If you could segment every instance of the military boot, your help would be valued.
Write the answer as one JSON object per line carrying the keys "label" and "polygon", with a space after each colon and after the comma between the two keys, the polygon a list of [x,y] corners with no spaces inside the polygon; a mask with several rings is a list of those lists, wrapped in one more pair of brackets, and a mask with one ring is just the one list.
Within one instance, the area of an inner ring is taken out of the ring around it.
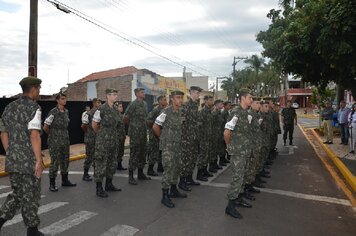
{"label": "military boot", "polygon": [[204,174],[204,170],[203,169],[199,169],[197,173],[197,180],[203,181],[206,182],[208,181],[208,179]]}
{"label": "military boot", "polygon": [[110,178],[106,178],[105,189],[105,191],[121,191],[121,189],[114,186],[112,182],[112,179]]}
{"label": "military boot", "polygon": [[220,158],[225,164],[231,163],[230,162],[225,155],[221,155]]}
{"label": "military boot", "polygon": [[249,184],[245,186],[245,188],[248,192],[253,193],[260,193],[260,190],[254,188],[252,184]]}
{"label": "military boot", "polygon": [[141,180],[151,180],[151,178],[146,176],[144,173],[142,168],[138,168],[138,179]]}
{"label": "military boot", "polygon": [[127,170],[127,168],[124,168],[122,165],[122,161],[119,161],[118,163],[117,170],[122,171],[123,170]]}
{"label": "military boot", "polygon": [[135,179],[133,174],[133,170],[129,170],[129,184],[133,185],[137,185],[137,181]]}
{"label": "military boot", "polygon": [[68,173],[62,173],[62,186],[67,187],[75,187],[76,185],[75,183],[71,183],[68,178]]}
{"label": "military boot", "polygon": [[228,203],[227,208],[226,206],[225,212],[226,214],[231,216],[235,218],[241,219],[243,218],[241,214],[237,211],[235,203],[235,200],[229,200]]}
{"label": "military boot", "polygon": [[58,190],[58,188],[56,186],[55,178],[50,178],[50,183],[49,190],[52,192],[57,192]]}
{"label": "military boot", "polygon": [[255,182],[251,184],[253,185],[252,186],[260,188],[265,188],[265,186],[256,178]]}
{"label": "military boot", "polygon": [[266,181],[262,179],[260,175],[257,175],[256,178],[259,182],[263,184],[264,183],[268,183]]}
{"label": "military boot", "polygon": [[104,198],[108,197],[108,195],[104,190],[102,186],[102,182],[97,182],[96,185],[96,195],[99,197]]}
{"label": "military boot", "polygon": [[240,194],[239,197],[237,199],[236,198],[234,202],[236,206],[241,207],[248,208],[252,208],[252,205],[245,201],[241,196]]}
{"label": "military boot", "polygon": [[216,159],[212,162],[214,163],[213,166],[215,169],[219,170],[224,169],[218,164],[218,160]]}
{"label": "military boot", "polygon": [[43,233],[39,231],[37,226],[33,227],[31,227],[27,228],[27,236],[44,236],[44,235]]}
{"label": "military boot", "polygon": [[169,197],[168,192],[170,190],[166,189],[162,189],[162,196],[161,203],[169,208],[174,208],[175,206],[174,204]]}
{"label": "military boot", "polygon": [[208,178],[209,177],[213,177],[213,173],[212,175],[207,169],[207,167],[206,165],[203,169],[203,172],[204,176]]}
{"label": "military boot", "polygon": [[178,186],[179,188],[185,191],[190,191],[192,190],[190,186],[188,185],[187,185],[186,181],[186,177],[180,177],[180,180]]}
{"label": "military boot", "polygon": [[260,172],[259,176],[262,177],[267,178],[271,178],[271,176],[265,172]]}
{"label": "military boot", "polygon": [[153,168],[155,166],[152,164],[150,165],[149,166],[147,171],[147,175],[152,176],[158,176],[158,173],[155,172]]}
{"label": "military boot", "polygon": [[209,172],[213,173],[217,173],[218,170],[216,169],[215,168],[214,162],[210,162],[209,165]]}
{"label": "military boot", "polygon": [[176,185],[174,184],[172,184],[170,190],[169,197],[174,198],[187,198],[187,194],[179,192]]}
{"label": "military boot", "polygon": [[289,140],[289,145],[292,146],[293,146],[293,141],[291,140],[293,139]]}
{"label": "military boot", "polygon": [[219,161],[219,165],[222,166],[227,166],[226,162],[225,161],[225,157],[224,156],[220,156]]}
{"label": "military boot", "polygon": [[0,231],[2,227],[4,225],[7,220],[3,218],[0,218]]}
{"label": "military boot", "polygon": [[286,139],[283,139],[284,145],[285,147],[286,145]]}
{"label": "military boot", "polygon": [[246,187],[243,193],[241,193],[241,196],[249,200],[254,201],[257,199],[247,191],[249,190],[247,190]]}
{"label": "military boot", "polygon": [[192,175],[188,175],[186,178],[186,183],[191,186],[196,186],[200,185],[200,183],[193,180],[193,179]]}
{"label": "military boot", "polygon": [[164,171],[163,167],[162,162],[160,162],[158,163],[157,172],[161,173],[165,172]]}
{"label": "military boot", "polygon": [[82,180],[87,181],[92,181],[92,177],[88,174],[89,169],[87,168],[84,169],[84,173],[82,179]]}

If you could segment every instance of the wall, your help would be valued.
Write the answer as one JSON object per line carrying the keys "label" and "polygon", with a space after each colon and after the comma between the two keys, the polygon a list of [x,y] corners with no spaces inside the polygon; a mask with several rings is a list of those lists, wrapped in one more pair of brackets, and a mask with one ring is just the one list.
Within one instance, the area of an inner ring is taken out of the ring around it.
{"label": "wall", "polygon": [[106,100],[106,96],[105,91],[108,88],[114,88],[118,90],[118,100],[123,101],[131,101],[131,96],[132,86],[131,88],[132,75],[127,75],[127,76],[112,78],[103,79],[99,80],[97,84],[96,83],[97,94],[98,98],[104,101]]}
{"label": "wall", "polygon": [[71,83],[73,84],[69,84],[67,90],[66,89],[67,100],[70,101],[87,101],[87,84],[85,83]]}

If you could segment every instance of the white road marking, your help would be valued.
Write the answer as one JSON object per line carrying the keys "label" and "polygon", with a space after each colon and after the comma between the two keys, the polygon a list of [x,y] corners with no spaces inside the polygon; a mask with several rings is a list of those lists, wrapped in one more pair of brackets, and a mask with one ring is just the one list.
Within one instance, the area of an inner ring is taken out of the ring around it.
{"label": "white road marking", "polygon": [[46,235],[52,235],[50,236],[56,235],[65,231],[95,216],[97,213],[90,212],[86,211],[80,211],[63,219],[44,228],[39,231],[41,231]]}
{"label": "white road marking", "polygon": [[132,236],[140,230],[131,226],[125,225],[115,225],[115,226],[111,228],[107,231],[100,235],[101,236]]}
{"label": "white road marking", "polygon": [[[38,211],[38,215],[45,213],[68,204],[68,202],[53,202],[48,204],[40,206]],[[6,222],[4,226],[9,226],[18,223],[22,221],[22,217],[21,214],[17,214],[13,219],[7,222]]]}
{"label": "white road marking", "polygon": [[[8,192],[0,194],[0,199],[3,198],[7,197],[8,195],[12,193],[12,191],[11,191],[9,192]],[[41,195],[41,198],[44,198],[45,196],[46,195]]]}
{"label": "white road marking", "polygon": [[1,185],[0,186],[0,190],[3,189],[10,187],[11,186]]}

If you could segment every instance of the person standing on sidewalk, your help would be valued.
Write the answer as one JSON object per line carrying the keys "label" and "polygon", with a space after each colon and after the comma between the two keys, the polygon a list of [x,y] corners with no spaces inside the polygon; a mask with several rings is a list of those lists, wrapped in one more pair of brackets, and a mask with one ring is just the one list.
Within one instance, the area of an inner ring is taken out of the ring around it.
{"label": "person standing on sidewalk", "polygon": [[287,101],[287,106],[282,110],[281,115],[283,127],[283,136],[284,146],[286,146],[287,135],[288,137],[289,135],[289,145],[293,145],[293,139],[294,125],[297,125],[297,115],[295,109],[291,107],[292,101],[290,100]]}
{"label": "person standing on sidewalk", "polygon": [[345,107],[346,105],[345,101],[343,100],[341,101],[340,102],[340,107],[337,114],[338,123],[340,128],[341,139],[341,143],[339,144],[348,145],[349,134],[348,131],[348,115],[350,111],[350,109]]}
{"label": "person standing on sidewalk", "polygon": [[68,126],[70,121],[69,118],[69,111],[65,108],[66,102],[66,95],[61,93],[56,96],[57,106],[50,111],[47,116],[45,120],[43,129],[48,135],[48,142],[49,152],[51,159],[49,170],[49,174],[50,182],[49,190],[53,192],[58,192],[55,182],[56,177],[57,175],[59,165],[62,177],[62,187],[74,187],[77,185],[70,182],[68,178],[69,156],[70,141],[69,140]]}
{"label": "person standing on sidewalk", "polygon": [[6,152],[5,169],[9,174],[12,191],[6,198],[0,209],[0,230],[6,221],[11,220],[15,215],[18,209],[21,209],[23,220],[27,228],[27,236],[40,236],[45,235],[37,229],[40,222],[38,215],[38,209],[40,204],[41,188],[41,177],[44,166],[41,154],[41,139],[40,135],[41,129],[41,108],[36,102],[39,96],[41,80],[34,77],[26,77],[19,82],[22,88],[23,94],[20,98],[12,102],[6,106],[2,116],[3,125],[0,125],[1,139],[4,148]]}
{"label": "person standing on sidewalk", "polygon": [[326,136],[326,141],[323,143],[326,144],[333,144],[333,130],[332,123],[334,111],[332,107],[332,105],[330,101],[326,101],[325,104],[325,108],[322,110],[321,115],[323,122],[323,126],[324,136]]}

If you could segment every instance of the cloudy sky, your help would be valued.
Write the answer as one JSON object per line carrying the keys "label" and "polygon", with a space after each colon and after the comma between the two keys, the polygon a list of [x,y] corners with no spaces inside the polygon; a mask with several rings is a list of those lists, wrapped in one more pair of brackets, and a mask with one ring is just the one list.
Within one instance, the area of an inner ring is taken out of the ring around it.
{"label": "cloudy sky", "polygon": [[[212,79],[218,76],[231,75],[233,56],[249,56],[260,53],[262,49],[261,45],[255,41],[256,32],[267,29],[270,22],[266,15],[271,8],[278,8],[278,0],[133,0],[60,0],[60,2],[68,6],[72,13],[66,14],[45,0],[39,0],[38,49],[38,77],[43,80],[42,89],[42,94],[54,94],[61,88],[93,72],[133,65],[138,68],[146,68],[159,74],[168,76],[181,75],[184,66],[195,75],[207,75]],[[21,91],[18,85],[19,80],[27,74],[29,11],[29,0],[0,0],[0,96],[15,94]],[[100,28],[77,16],[76,13],[98,24],[105,29]],[[245,66],[240,62],[237,68]]]}

